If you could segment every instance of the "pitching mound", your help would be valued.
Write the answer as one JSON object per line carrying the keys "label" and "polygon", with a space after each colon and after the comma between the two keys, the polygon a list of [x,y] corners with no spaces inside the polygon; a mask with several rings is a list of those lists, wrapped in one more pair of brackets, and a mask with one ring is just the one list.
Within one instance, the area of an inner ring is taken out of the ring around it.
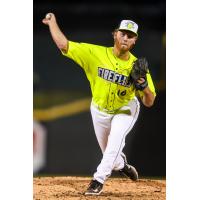
{"label": "pitching mound", "polygon": [[83,194],[87,187],[91,179],[92,178],[76,177],[38,177],[33,179],[33,183],[34,195],[33,199],[36,200],[87,200],[91,199],[108,200],[133,200],[131,199],[138,200],[166,200],[166,180],[157,180],[139,179],[138,181],[134,182],[126,178],[109,178],[104,185],[103,191],[100,196],[95,197],[91,196],[84,196]]}

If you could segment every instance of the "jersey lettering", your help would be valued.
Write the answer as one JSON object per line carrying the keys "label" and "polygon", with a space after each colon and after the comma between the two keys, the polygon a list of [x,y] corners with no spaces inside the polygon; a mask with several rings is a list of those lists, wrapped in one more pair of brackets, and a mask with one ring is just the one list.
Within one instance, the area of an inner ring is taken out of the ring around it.
{"label": "jersey lettering", "polygon": [[109,72],[108,81],[112,81],[114,76],[114,72],[112,71]]}
{"label": "jersey lettering", "polygon": [[98,76],[108,81],[121,85],[126,87],[130,87],[131,85],[130,80],[129,82],[128,77],[122,74],[119,74],[111,70],[106,69],[99,67],[98,68]]}
{"label": "jersey lettering", "polygon": [[125,76],[120,74],[119,81],[118,81],[120,85],[124,85],[124,83],[126,79],[126,77]]}
{"label": "jersey lettering", "polygon": [[114,77],[114,81],[112,82],[118,82],[119,78],[119,74],[116,73]]}
{"label": "jersey lettering", "polygon": [[104,79],[108,80],[106,79],[108,79],[109,70],[105,69],[104,72]]}
{"label": "jersey lettering", "polygon": [[103,73],[103,69],[101,68],[99,68],[98,72],[98,76],[102,77]]}

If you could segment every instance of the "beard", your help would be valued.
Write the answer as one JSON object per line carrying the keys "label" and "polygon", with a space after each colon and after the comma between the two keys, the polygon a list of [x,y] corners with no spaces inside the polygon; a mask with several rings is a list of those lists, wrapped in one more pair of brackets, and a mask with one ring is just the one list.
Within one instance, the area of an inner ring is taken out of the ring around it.
{"label": "beard", "polygon": [[131,46],[126,44],[117,44],[117,48],[123,53],[129,51],[131,48]]}
{"label": "beard", "polygon": [[128,51],[130,48],[128,45],[122,44],[121,43],[120,48],[122,51]]}
{"label": "beard", "polygon": [[121,42],[116,39],[115,42],[116,47],[121,51],[123,52],[128,51],[131,49],[131,46],[127,44]]}

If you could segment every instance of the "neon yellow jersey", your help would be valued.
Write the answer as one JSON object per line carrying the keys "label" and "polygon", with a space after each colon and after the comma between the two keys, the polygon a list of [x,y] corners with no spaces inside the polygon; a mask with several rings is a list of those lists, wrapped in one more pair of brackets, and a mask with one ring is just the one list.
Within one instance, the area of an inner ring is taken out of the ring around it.
{"label": "neon yellow jersey", "polygon": [[[112,47],[108,47],[100,46],[92,44],[84,43],[78,43],[69,41],[68,53],[62,52],[63,55],[75,61],[79,65],[83,68],[90,83],[91,90],[92,94],[92,102],[101,110],[107,111],[109,113],[114,113],[123,106],[128,104],[128,102],[134,98],[136,90],[130,82],[128,78],[132,68],[132,64],[138,59],[134,55],[130,54],[129,60],[125,61],[118,58],[114,56]],[[151,91],[156,95],[155,90],[152,79],[149,72],[147,75],[148,84]],[[139,92],[140,96],[143,96],[142,92]]]}

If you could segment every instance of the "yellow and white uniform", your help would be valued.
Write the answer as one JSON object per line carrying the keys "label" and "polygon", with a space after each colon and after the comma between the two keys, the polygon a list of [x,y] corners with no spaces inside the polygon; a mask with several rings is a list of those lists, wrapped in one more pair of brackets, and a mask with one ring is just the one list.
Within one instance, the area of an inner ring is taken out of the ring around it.
{"label": "yellow and white uniform", "polygon": [[[84,43],[78,43],[69,41],[68,53],[62,52],[63,55],[73,60],[82,67],[90,83],[92,95],[91,111],[94,127],[98,142],[103,153],[103,157],[93,178],[102,183],[111,175],[112,170],[118,170],[124,168],[124,160],[121,155],[125,144],[125,138],[136,122],[140,110],[139,102],[136,97],[136,91],[133,85],[129,81],[128,77],[132,69],[132,65],[138,59],[130,53],[129,60],[125,61],[118,58],[113,54],[113,48]],[[156,95],[154,85],[150,73],[148,73],[147,76],[148,85],[151,91]],[[143,92],[139,92],[139,96],[143,96]]]}
{"label": "yellow and white uniform", "polygon": [[[84,43],[76,43],[70,41],[69,44],[68,54],[62,53],[73,60],[83,68],[88,79],[90,83],[92,94],[92,102],[102,111],[109,113],[114,113],[123,106],[128,104],[128,102],[134,98],[135,94],[135,90],[130,82],[128,82],[128,78],[132,68],[132,64],[138,59],[131,54],[129,60],[125,61],[118,58],[113,55],[113,48],[111,47],[107,48],[107,47]],[[151,77],[151,76],[148,72],[147,77],[149,86],[152,92],[155,94],[155,91]],[[139,93],[142,95],[142,92]]]}

